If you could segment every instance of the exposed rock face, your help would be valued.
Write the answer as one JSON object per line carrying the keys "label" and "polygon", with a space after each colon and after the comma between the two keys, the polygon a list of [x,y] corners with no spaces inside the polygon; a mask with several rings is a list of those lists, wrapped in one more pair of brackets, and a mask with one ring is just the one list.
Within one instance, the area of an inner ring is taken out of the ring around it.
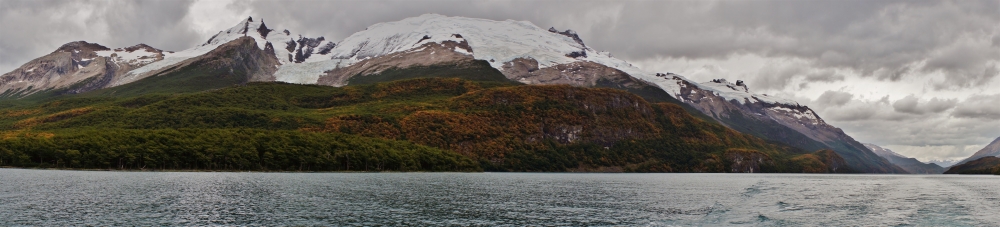
{"label": "exposed rock face", "polygon": [[266,39],[267,35],[274,29],[268,29],[266,25],[264,24],[263,20],[261,20],[261,24],[256,30],[261,37]]}
{"label": "exposed rock face", "polygon": [[379,57],[364,60],[346,67],[338,68],[328,71],[318,79],[318,84],[336,86],[342,86],[346,85],[347,80],[355,76],[362,76],[381,73],[384,70],[396,68],[406,68],[418,66],[426,66],[440,64],[453,64],[460,67],[464,64],[471,64],[475,59],[470,55],[458,52],[456,49],[460,49],[471,52],[471,49],[466,42],[445,41],[441,43],[426,43],[411,51],[401,52]]}
{"label": "exposed rock face", "polygon": [[33,60],[12,71],[0,76],[0,92],[5,96],[22,96],[45,90],[68,87],[82,81],[105,74],[106,59],[97,55],[96,51],[106,51],[110,49],[98,44],[79,41],[65,44],[50,54]]}
{"label": "exposed rock face", "polygon": [[646,83],[638,80],[619,70],[589,61],[583,61],[557,65],[550,67],[539,69],[538,62],[533,59],[527,58],[519,58],[509,62],[505,63],[501,72],[509,79],[527,84],[564,84],[585,87],[592,87],[597,86],[599,81],[604,80],[626,87],[632,87],[645,86]]}
{"label": "exposed rock face", "polygon": [[728,172],[737,173],[757,173],[761,172],[761,166],[774,164],[773,160],[767,155],[755,150],[733,149],[729,149],[724,154],[725,160],[731,163],[729,169],[727,169]]}
{"label": "exposed rock face", "polygon": [[301,63],[311,56],[315,48],[319,46],[325,39],[324,37],[313,38],[299,37],[300,38],[296,41],[298,48],[295,52],[295,56],[294,61],[296,63]]}
{"label": "exposed rock face", "polygon": [[[82,85],[78,84],[64,92],[68,94],[77,94],[99,89],[106,87],[118,73],[118,69],[123,67],[113,62],[105,60],[108,58],[98,58],[91,64],[95,64],[94,69],[99,70],[98,66],[103,66],[103,72],[97,71],[94,72],[101,72],[94,74],[88,78],[92,80],[86,81]],[[124,66],[128,68],[128,65]]]}
{"label": "exposed rock face", "polygon": [[567,31],[560,32],[553,27],[549,27],[551,28],[547,30],[550,32],[560,34],[569,37],[581,45],[585,45],[582,40],[576,32],[572,30],[565,30]]}
{"label": "exposed rock face", "polygon": [[222,45],[207,54],[194,58],[189,59],[172,67],[150,72],[147,77],[170,73],[192,65],[207,66],[214,69],[227,69],[236,76],[245,76],[247,81],[274,81],[274,73],[280,63],[275,56],[273,45],[267,43],[264,50],[258,48],[255,40],[250,37],[242,37]]}

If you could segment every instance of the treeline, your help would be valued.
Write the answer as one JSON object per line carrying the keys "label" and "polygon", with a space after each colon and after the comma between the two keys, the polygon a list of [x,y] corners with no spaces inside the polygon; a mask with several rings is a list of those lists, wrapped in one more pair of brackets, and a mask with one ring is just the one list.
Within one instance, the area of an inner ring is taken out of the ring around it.
{"label": "treeline", "polygon": [[403,141],[393,141],[339,134],[302,132],[298,131],[242,129],[167,129],[145,130],[109,129],[81,129],[54,134],[48,133],[15,135],[0,140],[0,165],[22,167],[98,169],[155,170],[297,171],[480,171],[479,166],[471,160],[453,152],[417,145]]}

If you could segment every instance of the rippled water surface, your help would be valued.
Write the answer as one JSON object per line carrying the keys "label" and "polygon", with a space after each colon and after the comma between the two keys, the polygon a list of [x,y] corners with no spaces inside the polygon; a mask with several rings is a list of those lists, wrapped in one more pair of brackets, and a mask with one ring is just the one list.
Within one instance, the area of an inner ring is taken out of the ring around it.
{"label": "rippled water surface", "polygon": [[178,172],[113,172],[0,169],[0,226],[133,225],[297,225],[314,226],[373,225],[482,225],[486,226],[557,225],[696,226],[704,225],[771,226],[836,225],[887,226],[1000,226],[1000,176],[888,175],[692,174],[570,174],[548,173],[200,173]]}

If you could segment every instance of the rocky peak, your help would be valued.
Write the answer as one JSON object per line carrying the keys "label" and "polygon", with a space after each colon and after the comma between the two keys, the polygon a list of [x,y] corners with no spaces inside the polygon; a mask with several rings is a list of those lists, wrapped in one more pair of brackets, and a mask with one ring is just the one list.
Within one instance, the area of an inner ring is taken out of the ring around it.
{"label": "rocky peak", "polygon": [[146,44],[141,43],[136,45],[128,47],[122,48],[116,48],[115,51],[119,51],[132,52],[139,50],[144,50],[148,52],[158,53],[162,53],[162,50],[155,48],[152,47]]}
{"label": "rocky peak", "polygon": [[82,51],[91,52],[93,51],[110,50],[109,48],[96,43],[89,43],[85,41],[73,41],[75,42],[70,42],[63,45],[58,48],[55,52],[69,52],[74,53]]}
{"label": "rocky peak", "polygon": [[[308,58],[314,53],[314,49],[320,45],[326,39],[323,37],[313,38],[309,38],[299,35],[298,40],[296,41],[298,49],[295,51],[294,60],[295,63],[300,63],[304,61]],[[321,52],[330,52],[328,50]],[[332,49],[332,47],[329,48]]]}
{"label": "rocky peak", "polygon": [[736,83],[731,83],[729,82],[725,79],[714,79],[710,82],[721,84],[735,91],[737,91],[749,93],[749,89],[748,88],[742,80],[737,80]]}
{"label": "rocky peak", "polygon": [[[266,25],[263,20],[262,18],[261,20],[261,25],[256,29],[258,33],[259,34],[260,34],[262,38],[266,39],[268,34],[272,31],[273,31],[272,29],[268,29]],[[287,33],[287,30],[286,31]]]}
{"label": "rocky peak", "polygon": [[577,43],[583,46],[583,47],[587,47],[586,46],[582,40],[576,32],[572,30],[566,30],[562,32],[560,32],[553,27],[551,27],[547,30],[550,32],[560,34],[569,37],[575,41]]}

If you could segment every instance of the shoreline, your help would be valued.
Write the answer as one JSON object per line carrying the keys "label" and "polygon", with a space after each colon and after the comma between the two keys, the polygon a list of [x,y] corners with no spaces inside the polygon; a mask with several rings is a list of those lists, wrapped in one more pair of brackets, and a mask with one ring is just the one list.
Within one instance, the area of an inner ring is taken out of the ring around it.
{"label": "shoreline", "polygon": [[[395,171],[238,171],[216,170],[144,170],[122,169],[86,169],[64,168],[31,168],[8,166],[0,166],[0,169],[44,170],[75,171],[108,172],[161,172],[166,173],[170,172],[187,173],[542,173],[565,174],[663,174],[706,174],[706,173],[686,172],[512,172],[490,171],[464,172],[452,171],[442,171],[438,172],[430,171],[407,171],[403,172]],[[891,175],[910,176],[982,176],[1000,176],[992,174],[885,174],[863,173],[708,173],[709,174],[732,174],[736,175],[743,174],[794,174],[815,175],[819,176],[826,175],[866,175],[887,176]]]}

